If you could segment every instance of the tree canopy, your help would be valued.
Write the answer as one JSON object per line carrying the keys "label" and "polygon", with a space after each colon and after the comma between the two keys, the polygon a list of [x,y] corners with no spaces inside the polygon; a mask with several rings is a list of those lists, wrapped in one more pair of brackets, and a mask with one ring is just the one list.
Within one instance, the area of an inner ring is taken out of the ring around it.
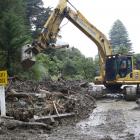
{"label": "tree canopy", "polygon": [[26,7],[26,11],[25,11],[26,13],[27,23],[31,30],[33,38],[37,37],[39,32],[40,32],[43,26],[47,20],[50,14],[51,10],[51,8],[50,7],[46,8],[43,7],[43,3],[42,0],[25,0]]}
{"label": "tree canopy", "polygon": [[132,51],[132,46],[131,48],[132,44],[131,41],[129,39],[128,33],[125,26],[124,25],[120,20],[116,20],[113,25],[109,33],[110,40],[113,50],[114,54],[115,53],[127,54]]}
{"label": "tree canopy", "polygon": [[3,0],[5,1],[0,1],[0,23],[0,56],[2,61],[0,63],[1,66],[0,67],[2,69],[8,69],[9,76],[10,75],[11,75],[19,68],[20,56],[20,47],[25,43],[27,43],[30,38],[28,34],[26,25],[25,24],[25,13],[23,5],[24,5],[23,0],[13,0],[11,1],[7,0]]}

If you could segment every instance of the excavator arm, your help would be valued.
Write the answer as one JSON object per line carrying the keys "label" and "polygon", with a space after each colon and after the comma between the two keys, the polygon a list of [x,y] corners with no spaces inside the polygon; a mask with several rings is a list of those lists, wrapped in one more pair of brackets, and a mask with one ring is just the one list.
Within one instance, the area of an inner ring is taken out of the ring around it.
{"label": "excavator arm", "polygon": [[35,58],[34,56],[42,52],[48,48],[52,47],[57,48],[68,47],[67,45],[57,46],[55,46],[56,40],[59,32],[59,28],[61,23],[65,16],[64,13],[64,9],[66,8],[67,4],[66,0],[60,0],[57,6],[53,11],[49,18],[46,22],[42,30],[42,31],[36,40],[33,41],[31,45],[29,44],[26,45],[22,47],[22,52],[21,61],[22,65],[24,68],[28,68],[35,64]]}
{"label": "excavator arm", "polygon": [[112,51],[109,42],[103,33],[100,31],[94,26],[77,10],[67,6],[68,2],[67,0],[59,0],[57,7],[56,7],[44,26],[43,30],[42,31],[37,40],[34,41],[31,46],[29,45],[24,47],[26,48],[23,51],[22,63],[23,63],[25,67],[29,67],[34,64],[34,63],[31,56],[39,53],[46,49],[46,48],[51,47],[55,44],[58,34],[60,25],[64,18],[66,18],[70,21],[80,30],[96,44],[99,52],[100,62],[100,74],[103,78],[104,76],[104,66],[106,58],[106,56],[111,55],[112,55]]}
{"label": "excavator arm", "polygon": [[33,45],[32,50],[34,54],[37,54],[41,52],[46,49],[46,48],[51,47],[56,43],[56,41],[58,34],[60,25],[65,16],[64,15],[64,10],[66,6],[66,2],[64,0],[60,0],[59,4],[57,6],[45,24],[43,29],[37,40],[33,42]]}
{"label": "excavator arm", "polygon": [[100,73],[101,77],[104,77],[105,71],[104,73],[105,68],[104,67],[106,59],[106,56],[112,55],[112,50],[109,42],[104,34],[100,31],[85,18],[78,10],[73,10],[69,7],[68,6],[65,10],[65,14],[67,19],[70,21],[80,30],[95,43],[98,49],[99,53],[100,69]]}

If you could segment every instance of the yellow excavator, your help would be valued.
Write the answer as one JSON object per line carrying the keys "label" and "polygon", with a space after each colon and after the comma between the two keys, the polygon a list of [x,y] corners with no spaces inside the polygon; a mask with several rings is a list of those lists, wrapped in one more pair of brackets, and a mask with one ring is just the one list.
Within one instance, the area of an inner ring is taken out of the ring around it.
{"label": "yellow excavator", "polygon": [[24,67],[28,67],[32,66],[35,62],[33,59],[33,55],[34,56],[41,52],[50,47],[53,47],[58,48],[58,47],[54,45],[56,43],[58,34],[60,29],[60,25],[64,18],[66,18],[72,23],[89,38],[95,43],[98,49],[99,54],[100,68],[100,76],[96,77],[95,80],[95,84],[101,84],[105,85],[106,88],[111,89],[118,89],[123,85],[137,85],[137,87],[128,87],[126,91],[127,94],[135,94],[137,93],[135,92],[139,90],[140,78],[140,70],[134,69],[133,59],[133,55],[126,55],[112,54],[112,48],[108,40],[105,35],[87,20],[68,0],[59,0],[59,2],[55,9],[53,11],[49,18],[45,24],[43,29],[38,38],[38,39],[33,42],[32,45],[27,45],[23,47],[22,54],[22,63]]}

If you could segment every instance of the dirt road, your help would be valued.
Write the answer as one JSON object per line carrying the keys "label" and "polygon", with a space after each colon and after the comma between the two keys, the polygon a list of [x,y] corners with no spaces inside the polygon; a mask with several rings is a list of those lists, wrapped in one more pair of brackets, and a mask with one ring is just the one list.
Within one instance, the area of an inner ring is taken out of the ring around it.
{"label": "dirt road", "polygon": [[102,101],[97,101],[97,107],[90,116],[89,118],[78,123],[74,126],[65,126],[57,128],[53,133],[49,135],[48,140],[113,140],[140,140],[140,111],[137,107],[137,106],[135,102],[130,102],[111,100],[100,100]]}

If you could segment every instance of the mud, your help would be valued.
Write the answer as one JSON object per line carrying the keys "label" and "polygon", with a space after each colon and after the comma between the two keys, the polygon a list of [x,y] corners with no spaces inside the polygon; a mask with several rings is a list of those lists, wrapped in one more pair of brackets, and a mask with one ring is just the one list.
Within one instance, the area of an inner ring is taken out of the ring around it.
{"label": "mud", "polygon": [[125,102],[124,100],[120,101],[112,100],[103,100],[101,101],[97,101],[97,107],[91,114],[89,118],[82,121],[78,123],[74,126],[72,126],[58,127],[60,128],[55,130],[51,135],[50,133],[48,140],[98,140],[140,140],[140,110],[135,108],[138,106],[133,102]]}

